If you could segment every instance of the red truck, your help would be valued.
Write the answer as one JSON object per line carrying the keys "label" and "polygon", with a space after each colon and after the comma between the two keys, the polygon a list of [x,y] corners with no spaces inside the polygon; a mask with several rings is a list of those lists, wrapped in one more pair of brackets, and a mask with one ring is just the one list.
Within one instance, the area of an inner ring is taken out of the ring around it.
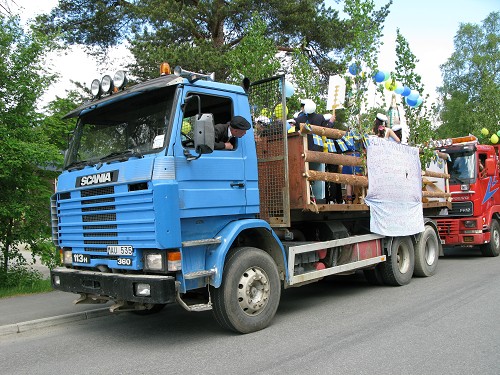
{"label": "red truck", "polygon": [[484,256],[497,257],[500,253],[500,210],[499,145],[486,145],[480,144],[475,136],[471,135],[465,137],[453,138],[441,141],[434,141],[434,146],[437,151],[450,155],[444,166],[446,172],[450,174],[449,183],[449,190],[451,194],[452,208],[448,210],[444,209],[436,219],[440,236],[443,246],[479,247]]}

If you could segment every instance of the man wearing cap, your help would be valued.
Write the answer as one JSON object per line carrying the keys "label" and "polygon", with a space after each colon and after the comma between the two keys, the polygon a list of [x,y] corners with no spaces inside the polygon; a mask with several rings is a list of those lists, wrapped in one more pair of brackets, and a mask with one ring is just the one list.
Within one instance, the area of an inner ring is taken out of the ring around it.
{"label": "man wearing cap", "polygon": [[251,125],[244,117],[240,116],[234,116],[230,122],[222,124],[217,124],[214,126],[215,140],[215,144],[214,146],[215,150],[233,150],[236,144],[236,138],[240,138],[246,134],[246,131],[250,129]]}

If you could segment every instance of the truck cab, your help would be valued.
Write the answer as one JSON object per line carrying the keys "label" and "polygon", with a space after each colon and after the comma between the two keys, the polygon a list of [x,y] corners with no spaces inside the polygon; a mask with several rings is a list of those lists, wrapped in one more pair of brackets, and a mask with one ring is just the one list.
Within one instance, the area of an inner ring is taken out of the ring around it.
{"label": "truck cab", "polygon": [[447,171],[450,175],[449,181],[452,200],[452,208],[437,218],[441,238],[444,246],[476,246],[480,247],[484,255],[493,256],[499,255],[500,244],[498,223],[500,207],[498,156],[498,145],[481,145],[474,136],[463,137],[450,139],[447,144],[443,144],[438,150],[447,154],[448,158],[446,165]]}

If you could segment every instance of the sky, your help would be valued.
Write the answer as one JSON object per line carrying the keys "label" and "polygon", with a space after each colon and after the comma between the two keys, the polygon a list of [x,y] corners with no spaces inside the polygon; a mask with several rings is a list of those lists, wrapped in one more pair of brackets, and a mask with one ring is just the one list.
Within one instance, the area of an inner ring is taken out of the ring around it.
{"label": "sky", "polygon": [[[399,28],[401,33],[409,43],[409,48],[419,61],[415,70],[422,78],[425,89],[424,95],[429,94],[432,98],[436,98],[435,89],[442,84],[440,65],[446,62],[454,51],[453,39],[461,23],[469,23],[480,24],[492,11],[500,11],[500,0],[393,0],[389,14],[384,25],[382,45],[380,52],[378,64],[380,70],[389,71],[394,69],[397,57],[395,51],[396,28]],[[59,82],[51,87],[42,100],[47,101],[54,99],[56,95],[64,97],[66,87],[71,89],[70,78],[90,86],[91,81],[96,78],[100,78],[105,74],[112,74],[116,71],[125,67],[127,60],[126,48],[121,47],[111,53],[111,60],[107,65],[116,67],[111,71],[98,66],[96,61],[85,54],[81,48],[74,48],[65,54],[51,57],[56,69],[62,76]],[[57,5],[57,0],[10,0],[11,10],[17,9],[14,3],[23,8],[22,15],[23,20],[41,12],[48,12],[53,7]],[[327,0],[326,5],[341,10],[334,0]],[[374,0],[377,10],[389,0]]]}

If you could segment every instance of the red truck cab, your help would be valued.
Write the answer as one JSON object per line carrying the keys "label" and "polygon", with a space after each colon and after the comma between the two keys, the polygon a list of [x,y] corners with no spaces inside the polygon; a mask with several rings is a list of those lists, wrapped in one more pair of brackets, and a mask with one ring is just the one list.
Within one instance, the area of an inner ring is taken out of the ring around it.
{"label": "red truck cab", "polygon": [[452,210],[443,210],[440,216],[436,218],[443,246],[474,247],[479,246],[484,256],[498,256],[500,252],[500,184],[498,160],[498,145],[481,145],[475,136],[467,136],[453,139],[438,143],[436,149],[449,155],[445,168],[450,175],[449,182],[449,190],[451,194]]}

